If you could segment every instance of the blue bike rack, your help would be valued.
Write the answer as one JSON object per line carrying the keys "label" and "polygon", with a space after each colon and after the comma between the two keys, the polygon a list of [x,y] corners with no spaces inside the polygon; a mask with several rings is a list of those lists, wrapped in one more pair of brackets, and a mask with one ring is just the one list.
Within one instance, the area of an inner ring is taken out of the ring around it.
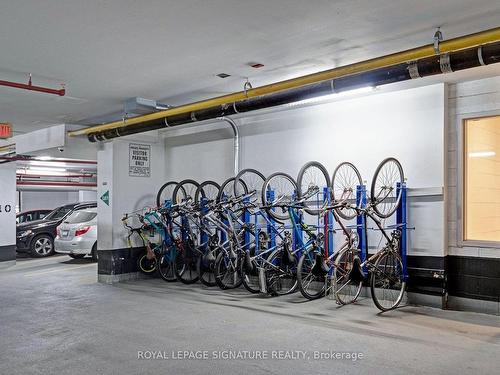
{"label": "blue bike rack", "polygon": [[[275,228],[276,223],[274,219],[269,215],[267,225],[267,233],[269,237],[270,242],[269,244],[269,248],[272,248],[276,246],[276,226]],[[267,190],[266,192],[266,196],[267,200],[272,202],[274,200],[275,196],[274,191],[272,190]]]}
{"label": "blue bike rack", "polygon": [[396,212],[396,226],[401,230],[400,249],[403,266],[403,274],[406,281],[408,279],[407,266],[407,202],[407,190],[406,183],[397,183],[397,194],[401,193],[401,199],[400,204]]}
{"label": "blue bike rack", "polygon": [[[324,245],[327,252],[326,256],[328,257],[333,254],[334,246],[334,235],[333,237],[334,230],[333,228],[334,224],[334,220],[333,213],[329,209],[323,218],[324,222],[324,229],[325,241]],[[330,188],[326,187],[323,190],[323,198],[327,205],[330,206],[331,200]]]}
{"label": "blue bike rack", "polygon": [[[206,219],[203,218],[203,215],[207,214],[209,210],[208,211],[207,204],[208,200],[206,197],[202,197],[200,202],[202,218],[201,220],[205,221]],[[207,233],[203,230],[201,230],[200,238],[201,244],[206,244],[205,247],[208,247],[208,243],[209,237]]]}
{"label": "blue bike rack", "polygon": [[[407,232],[408,228],[407,223],[407,190],[406,183],[401,184],[397,183],[397,194],[401,193],[401,200],[396,212],[396,224],[390,227],[399,229],[401,232],[400,247],[400,253],[403,265],[403,274],[406,281],[408,277],[407,268]],[[364,228],[366,219],[364,215],[357,215],[357,229],[359,241],[359,248],[361,252],[361,261],[364,262],[368,257],[368,242]],[[366,207],[367,202],[366,189],[366,185],[361,185],[357,187],[356,202],[359,208]],[[362,270],[366,273],[366,267]]]}
{"label": "blue bike rack", "polygon": [[[365,221],[366,219],[364,215],[357,215],[356,220],[357,226],[358,242],[358,246],[360,250],[361,254],[361,262],[364,263],[368,256],[368,246],[365,229]],[[358,185],[356,193],[356,203],[357,207],[362,208],[366,207],[367,202],[366,189],[366,185]],[[362,270],[366,272],[366,268]]]}

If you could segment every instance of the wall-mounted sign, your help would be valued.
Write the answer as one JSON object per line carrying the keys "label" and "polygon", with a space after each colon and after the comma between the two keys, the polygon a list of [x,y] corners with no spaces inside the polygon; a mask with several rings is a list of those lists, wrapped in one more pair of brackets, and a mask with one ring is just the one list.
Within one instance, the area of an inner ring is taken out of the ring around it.
{"label": "wall-mounted sign", "polygon": [[100,198],[105,204],[109,206],[110,199],[109,195],[109,191],[106,191]]}
{"label": "wall-mounted sign", "polygon": [[9,123],[0,123],[0,139],[6,139],[12,137],[12,125]]}
{"label": "wall-mounted sign", "polygon": [[133,143],[129,143],[129,176],[138,177],[150,177],[150,164],[151,146],[149,145]]}

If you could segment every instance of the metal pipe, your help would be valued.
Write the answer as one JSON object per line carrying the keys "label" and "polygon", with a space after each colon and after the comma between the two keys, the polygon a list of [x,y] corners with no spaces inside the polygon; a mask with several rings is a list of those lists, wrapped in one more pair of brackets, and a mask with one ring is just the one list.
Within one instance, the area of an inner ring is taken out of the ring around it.
{"label": "metal pipe", "polygon": [[239,131],[236,124],[234,120],[228,117],[221,116],[218,120],[225,121],[231,126],[234,134],[233,147],[234,145],[234,176],[236,176],[239,172]]}
{"label": "metal pipe", "polygon": [[365,86],[378,86],[423,77],[471,68],[500,62],[500,42],[473,48],[403,63],[354,75],[339,78],[272,94],[217,106],[164,118],[143,123],[89,134],[88,137],[91,142],[103,141],[119,137],[193,122],[219,118],[225,116],[237,114],[282,105],[329,94],[350,90]]}
{"label": "metal pipe", "polygon": [[54,89],[38,86],[33,85],[32,86],[31,81],[27,84],[20,83],[8,81],[0,80],[0,86],[4,86],[21,89],[45,93],[52,94],[60,96],[64,96],[65,94],[65,90],[64,88],[58,89]]}
{"label": "metal pipe", "polygon": [[[306,86],[347,76],[357,74],[425,58],[436,56],[434,43],[424,46],[384,56],[320,72],[263,86],[235,93],[175,107],[170,109],[149,114],[130,118],[105,124],[68,132],[68,136],[87,135],[149,122],[156,120],[197,111],[202,111],[217,106],[223,106],[229,103],[234,103],[265,95],[274,94],[281,91],[296,89]],[[500,41],[500,27],[485,31],[440,42],[438,47],[441,54],[476,47],[481,45]]]}

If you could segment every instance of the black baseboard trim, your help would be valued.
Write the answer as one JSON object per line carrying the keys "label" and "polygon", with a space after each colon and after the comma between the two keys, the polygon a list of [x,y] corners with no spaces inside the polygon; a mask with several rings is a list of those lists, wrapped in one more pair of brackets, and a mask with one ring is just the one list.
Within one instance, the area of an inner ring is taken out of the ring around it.
{"label": "black baseboard trim", "polygon": [[16,246],[15,244],[13,245],[8,245],[0,246],[0,262],[16,260]]}
{"label": "black baseboard trim", "polygon": [[[448,295],[452,296],[496,302],[500,301],[500,259],[457,256],[438,257],[434,256],[407,256],[409,278],[408,279],[408,292],[444,297]],[[136,247],[107,250],[98,250],[98,275],[125,275],[139,272],[137,265],[138,257],[145,252],[145,247]],[[8,251],[13,252],[13,257],[5,260],[15,259],[15,246]],[[0,257],[2,252],[0,246]]]}
{"label": "black baseboard trim", "polygon": [[500,258],[467,257],[463,256],[447,256],[447,287],[449,295],[471,299],[483,300],[495,302],[500,301]]}
{"label": "black baseboard trim", "polygon": [[143,254],[145,250],[145,247],[136,247],[132,248],[126,248],[107,250],[98,250],[98,275],[118,275],[138,272],[137,263],[139,256]]}

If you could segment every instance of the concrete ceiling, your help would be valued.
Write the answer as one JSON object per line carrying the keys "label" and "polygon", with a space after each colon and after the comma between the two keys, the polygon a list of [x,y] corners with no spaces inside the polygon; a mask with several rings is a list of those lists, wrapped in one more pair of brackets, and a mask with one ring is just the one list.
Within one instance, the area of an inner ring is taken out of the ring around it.
{"label": "concrete ceiling", "polygon": [[[87,124],[111,119],[121,111],[123,99],[140,96],[175,105],[242,89],[246,76],[256,86],[430,43],[436,26],[441,26],[445,39],[499,26],[500,4],[498,0],[379,1],[359,0],[251,0],[143,0],[64,0],[17,0],[0,4],[0,80],[27,81],[28,72],[33,74],[33,83],[58,88],[60,83],[66,83],[67,97],[62,97],[0,87],[0,121],[11,121],[17,131],[27,131],[60,122]],[[251,68],[248,63],[260,62],[266,66],[259,69]],[[478,77],[496,72],[491,70],[479,70]],[[215,76],[222,72],[232,75],[223,80]]]}

